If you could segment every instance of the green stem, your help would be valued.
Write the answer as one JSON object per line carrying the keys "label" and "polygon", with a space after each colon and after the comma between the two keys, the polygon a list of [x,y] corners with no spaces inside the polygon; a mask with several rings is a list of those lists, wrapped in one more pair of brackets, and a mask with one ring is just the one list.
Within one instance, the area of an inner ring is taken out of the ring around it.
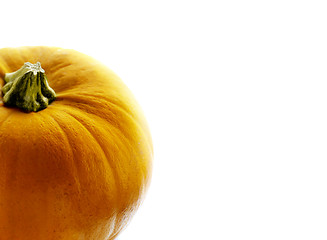
{"label": "green stem", "polygon": [[5,80],[6,84],[2,88],[3,97],[3,101],[6,106],[17,107],[27,112],[36,112],[46,108],[51,102],[55,100],[56,96],[55,92],[48,84],[47,79],[45,75],[45,71],[41,67],[41,65],[38,61],[35,65],[28,62],[24,64],[24,66],[15,72],[5,74]]}

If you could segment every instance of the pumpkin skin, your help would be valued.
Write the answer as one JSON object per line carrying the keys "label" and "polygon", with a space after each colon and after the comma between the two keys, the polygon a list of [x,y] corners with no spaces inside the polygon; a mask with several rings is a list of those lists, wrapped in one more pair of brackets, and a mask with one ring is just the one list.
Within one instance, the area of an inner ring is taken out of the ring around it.
{"label": "pumpkin skin", "polygon": [[92,58],[73,50],[50,47],[38,46],[0,49],[0,87],[4,85],[5,74],[16,71],[26,62],[41,62],[51,88],[56,92],[56,99],[43,111],[26,113],[15,107],[6,107],[2,101],[0,104],[0,240],[101,240],[114,239],[126,226],[143,200],[150,182],[152,167],[153,149],[150,133],[145,119],[131,92],[115,74],[105,66]]}

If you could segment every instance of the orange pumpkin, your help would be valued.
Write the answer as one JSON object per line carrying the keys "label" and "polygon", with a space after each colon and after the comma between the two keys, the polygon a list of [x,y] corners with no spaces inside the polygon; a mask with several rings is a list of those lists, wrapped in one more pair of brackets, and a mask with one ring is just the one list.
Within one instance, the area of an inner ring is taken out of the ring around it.
{"label": "orange pumpkin", "polygon": [[114,239],[124,228],[134,214],[142,201],[150,182],[153,151],[150,133],[145,118],[131,93],[121,80],[109,69],[92,58],[76,51],[52,47],[0,48],[0,81],[2,92],[0,107],[0,240],[101,240]]}

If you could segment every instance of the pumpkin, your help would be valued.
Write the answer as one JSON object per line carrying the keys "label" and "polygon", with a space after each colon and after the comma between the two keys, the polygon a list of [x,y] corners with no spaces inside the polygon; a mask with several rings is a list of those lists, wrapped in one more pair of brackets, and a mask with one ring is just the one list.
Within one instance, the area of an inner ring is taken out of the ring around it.
{"label": "pumpkin", "polygon": [[42,46],[7,48],[0,49],[0,86],[2,91],[0,107],[0,240],[110,240],[115,238],[127,225],[142,202],[149,186],[151,175],[153,151],[151,138],[148,126],[141,109],[130,91],[117,75],[95,59],[73,50]]}

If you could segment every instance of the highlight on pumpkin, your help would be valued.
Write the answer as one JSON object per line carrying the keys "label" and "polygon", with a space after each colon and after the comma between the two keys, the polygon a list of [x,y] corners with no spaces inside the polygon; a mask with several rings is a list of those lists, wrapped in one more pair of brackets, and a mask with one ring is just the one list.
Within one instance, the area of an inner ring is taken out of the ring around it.
{"label": "highlight on pumpkin", "polygon": [[44,69],[42,69],[41,64],[38,62],[34,64],[26,62],[20,69],[12,73],[7,73],[4,79],[6,83],[2,89],[3,97],[3,101],[6,106],[17,107],[27,112],[36,112],[47,108],[49,104],[55,100],[56,95],[53,89],[49,85],[45,73]]}

